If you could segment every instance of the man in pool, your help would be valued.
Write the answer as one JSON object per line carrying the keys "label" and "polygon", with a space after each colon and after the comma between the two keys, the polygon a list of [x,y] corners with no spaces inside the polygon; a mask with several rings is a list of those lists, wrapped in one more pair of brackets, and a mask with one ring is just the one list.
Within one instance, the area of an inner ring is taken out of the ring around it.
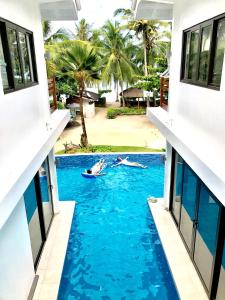
{"label": "man in pool", "polygon": [[114,167],[120,165],[124,165],[133,167],[146,168],[147,168],[147,167],[137,162],[132,162],[128,161],[128,157],[127,156],[124,160],[122,157],[118,156],[117,159],[118,163],[115,164],[111,167]]}

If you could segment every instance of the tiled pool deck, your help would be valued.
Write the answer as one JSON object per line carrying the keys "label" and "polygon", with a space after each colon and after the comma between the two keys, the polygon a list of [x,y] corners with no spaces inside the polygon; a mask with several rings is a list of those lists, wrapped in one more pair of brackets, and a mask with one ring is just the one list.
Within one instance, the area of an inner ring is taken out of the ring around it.
{"label": "tiled pool deck", "polygon": [[60,283],[61,275],[63,268],[64,260],[71,226],[75,205],[74,201],[60,202],[60,213],[56,214],[54,217],[47,241],[46,242],[38,267],[36,274],[40,277],[39,278],[33,299],[34,300],[56,300],[59,287]]}
{"label": "tiled pool deck", "polygon": [[[181,300],[188,300],[192,299],[207,300],[208,298],[195,269],[189,257],[170,214],[163,206],[163,198],[157,203],[149,203],[150,208],[160,236],[168,262],[174,278]],[[60,282],[63,266],[70,230],[74,210],[75,206],[75,202],[71,202],[60,202],[60,213],[55,216],[51,228],[37,271],[39,278],[33,300],[56,300]]]}
{"label": "tiled pool deck", "polygon": [[183,243],[170,213],[164,208],[164,199],[160,199],[157,203],[149,203],[150,208],[158,231],[164,250],[166,256],[176,284],[181,300],[191,300],[189,299],[207,300],[208,298],[200,280]]}

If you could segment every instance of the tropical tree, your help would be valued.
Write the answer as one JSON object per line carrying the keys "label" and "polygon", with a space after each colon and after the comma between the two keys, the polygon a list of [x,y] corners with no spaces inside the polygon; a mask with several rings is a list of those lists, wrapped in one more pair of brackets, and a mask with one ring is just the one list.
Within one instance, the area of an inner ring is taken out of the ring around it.
{"label": "tropical tree", "polygon": [[[118,22],[114,23],[108,20],[104,26],[103,25],[102,32],[102,42],[101,47],[103,58],[102,56],[102,61],[104,68],[102,74],[102,81],[111,84],[112,80],[115,83],[117,92],[117,99],[118,101],[119,85],[123,93],[123,86],[124,82],[131,83],[133,79],[136,69],[135,65],[132,62],[127,55],[128,51],[127,45],[127,41],[130,37],[127,35],[122,35],[120,26]],[[124,100],[122,95],[123,105],[125,105]]]}
{"label": "tropical tree", "polygon": [[71,39],[71,34],[64,28],[59,28],[56,32],[52,33],[52,26],[50,21],[43,20],[42,23],[43,35],[45,44],[50,44],[62,41]]}
{"label": "tropical tree", "polygon": [[80,20],[78,24],[75,24],[75,37],[77,40],[86,41],[90,41],[92,36],[92,32],[91,25],[89,23],[88,24],[84,18]]}
{"label": "tropical tree", "polygon": [[80,105],[80,109],[82,128],[83,133],[82,133],[80,142],[82,147],[88,147],[88,141],[86,127],[84,118],[83,107],[83,94],[86,85],[94,82],[100,79],[100,70],[99,57],[95,50],[91,44],[86,42],[80,41],[74,41],[72,45],[66,50],[61,59],[63,66],[63,74],[72,78],[77,82],[79,95]]}

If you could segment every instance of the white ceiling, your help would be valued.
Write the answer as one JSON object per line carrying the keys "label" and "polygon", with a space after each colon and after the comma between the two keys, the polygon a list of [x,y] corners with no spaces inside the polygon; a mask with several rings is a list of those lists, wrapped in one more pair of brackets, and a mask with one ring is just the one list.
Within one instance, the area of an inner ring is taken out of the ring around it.
{"label": "white ceiling", "polygon": [[172,0],[145,0],[138,0],[136,6],[136,19],[140,19],[159,20],[172,20],[173,16],[173,5],[174,1]]}
{"label": "white ceiling", "polygon": [[81,9],[79,0],[38,0],[40,4],[40,7],[42,19],[50,21],[74,21],[78,19],[78,10],[80,10]]}

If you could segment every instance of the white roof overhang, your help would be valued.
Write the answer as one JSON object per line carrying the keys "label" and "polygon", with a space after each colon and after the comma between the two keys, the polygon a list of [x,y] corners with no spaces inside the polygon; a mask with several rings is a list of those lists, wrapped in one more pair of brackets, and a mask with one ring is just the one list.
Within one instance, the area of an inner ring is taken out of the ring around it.
{"label": "white roof overhang", "polygon": [[80,10],[81,9],[80,0],[39,0],[42,19],[49,21],[74,21],[78,19],[78,10]]}
{"label": "white roof overhang", "polygon": [[173,17],[173,7],[174,1],[172,0],[132,0],[132,8],[135,12],[135,15],[136,19],[158,20],[164,20],[171,21]]}
{"label": "white roof overhang", "polygon": [[[165,137],[170,144],[183,158],[206,185],[213,193],[224,206],[225,204],[224,196],[225,194],[225,173],[224,169],[221,165],[221,162],[224,161],[224,156],[223,149],[217,149],[217,159],[215,159],[215,154],[211,149],[208,144],[205,144],[204,140],[200,139],[192,134],[188,127],[183,121],[175,119],[166,111],[160,107],[155,108],[147,108],[147,115],[150,121],[156,125],[156,126]],[[209,151],[205,150],[209,149]]]}

